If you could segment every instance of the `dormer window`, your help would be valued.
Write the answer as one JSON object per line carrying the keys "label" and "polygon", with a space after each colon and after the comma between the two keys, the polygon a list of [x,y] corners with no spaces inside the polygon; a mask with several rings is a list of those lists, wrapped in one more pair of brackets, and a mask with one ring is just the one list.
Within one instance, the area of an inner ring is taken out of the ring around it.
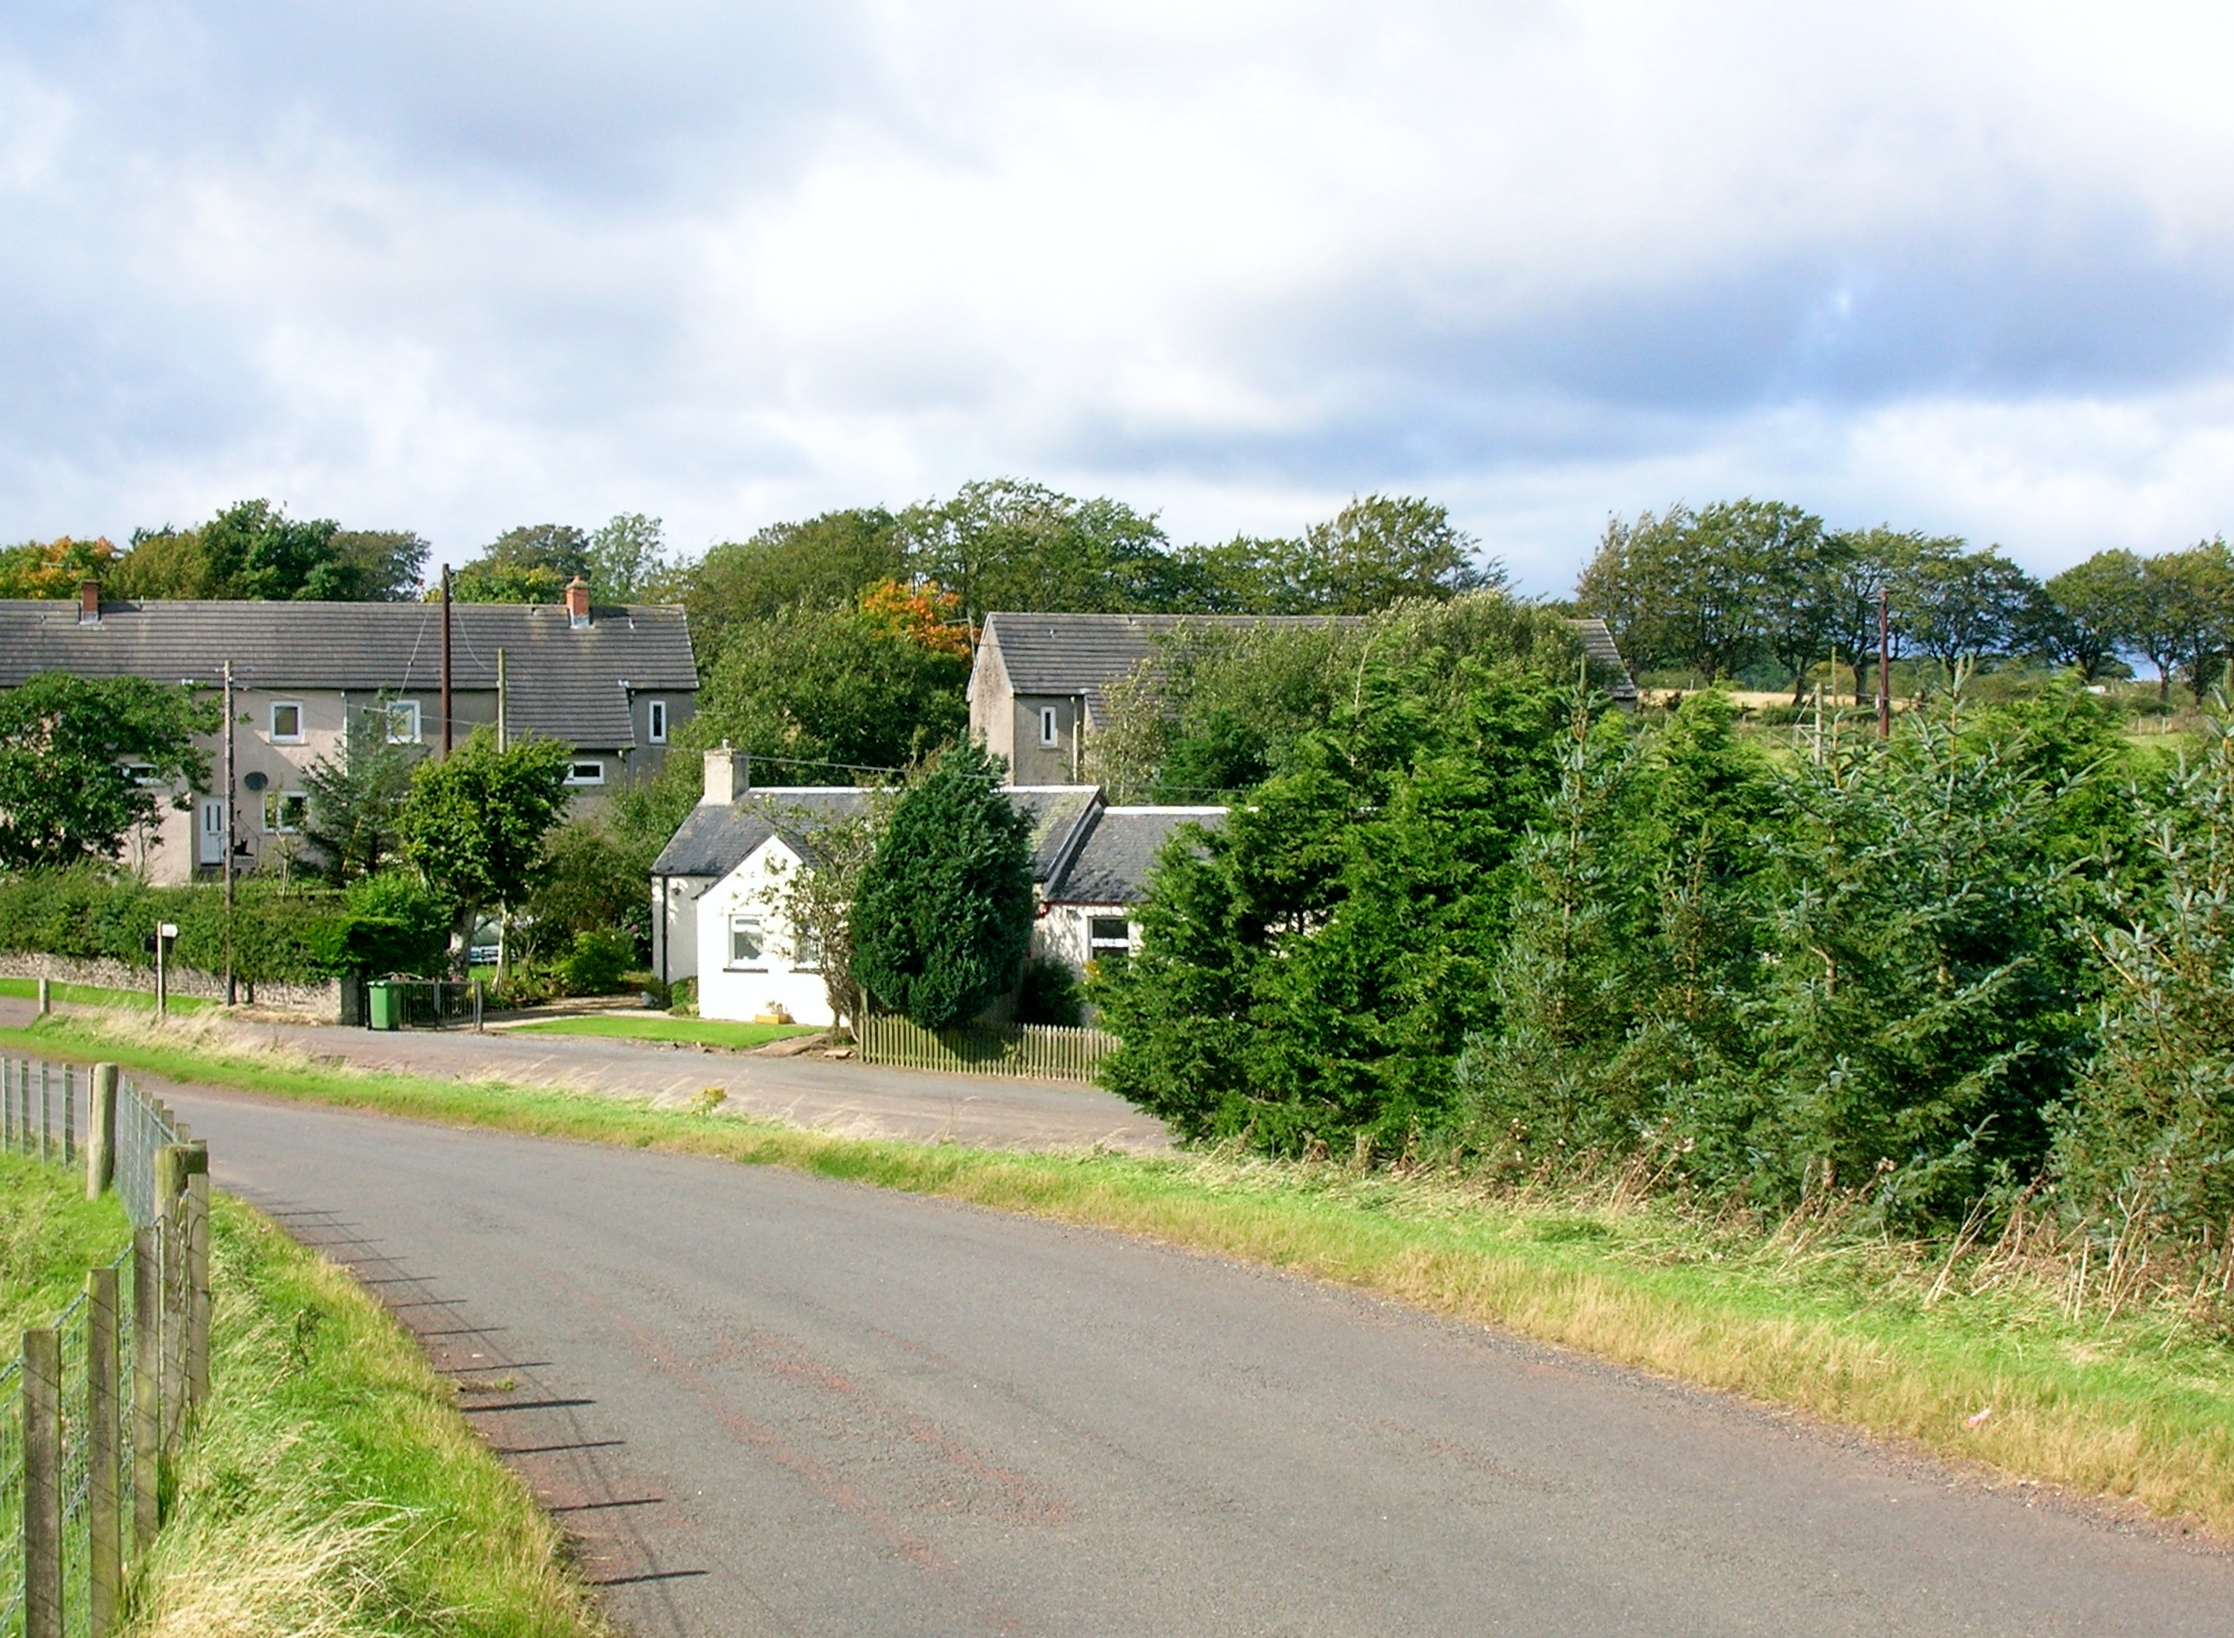
{"label": "dormer window", "polygon": [[1039,717],[1040,725],[1040,737],[1039,742],[1042,747],[1055,747],[1058,743],[1058,713],[1056,708],[1051,706],[1040,707]]}
{"label": "dormer window", "polygon": [[668,719],[667,702],[660,699],[647,701],[647,740],[653,744],[666,744],[668,740]]}

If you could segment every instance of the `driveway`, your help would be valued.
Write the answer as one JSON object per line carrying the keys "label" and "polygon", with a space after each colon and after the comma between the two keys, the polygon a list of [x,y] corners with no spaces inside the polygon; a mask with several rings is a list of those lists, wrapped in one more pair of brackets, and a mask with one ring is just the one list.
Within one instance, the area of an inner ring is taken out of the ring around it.
{"label": "driveway", "polygon": [[1511,1634],[1539,1638],[1724,1638],[1733,1634],[2223,1635],[2234,1628],[2234,1561],[1756,1409],[1293,1278],[1136,1240],[776,1170],[441,1127],[182,1088],[167,1093],[211,1145],[217,1180],[356,1267],[460,1383],[472,1420],[559,1513],[627,1630],[642,1635],[1310,1635]]}

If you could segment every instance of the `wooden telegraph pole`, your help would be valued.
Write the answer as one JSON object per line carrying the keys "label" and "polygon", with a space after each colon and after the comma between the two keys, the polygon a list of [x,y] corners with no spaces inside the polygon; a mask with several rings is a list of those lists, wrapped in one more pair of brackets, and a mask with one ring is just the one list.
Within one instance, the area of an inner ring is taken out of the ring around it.
{"label": "wooden telegraph pole", "polygon": [[452,581],[450,568],[446,563],[442,570],[440,652],[440,754],[446,759],[452,750]]}
{"label": "wooden telegraph pole", "polygon": [[1881,740],[1889,739],[1891,724],[1891,697],[1889,671],[1890,646],[1889,595],[1887,588],[1880,587],[1878,594],[1878,624],[1879,646],[1878,733]]}
{"label": "wooden telegraph pole", "polygon": [[222,749],[223,780],[225,791],[225,829],[223,839],[224,982],[226,1006],[231,1007],[237,1003],[234,945],[235,876],[234,849],[237,821],[235,796],[234,683],[233,662],[229,658],[222,664],[224,729]]}

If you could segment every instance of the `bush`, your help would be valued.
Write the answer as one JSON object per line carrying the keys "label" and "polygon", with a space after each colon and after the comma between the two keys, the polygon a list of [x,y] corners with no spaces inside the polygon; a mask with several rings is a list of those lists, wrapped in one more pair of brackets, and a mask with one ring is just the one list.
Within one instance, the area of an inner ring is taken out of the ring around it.
{"label": "bush", "polygon": [[1075,972],[1068,963],[1059,959],[1042,957],[1029,960],[1022,970],[1016,1013],[1018,1023],[1077,1028],[1083,1019],[1083,994]]}
{"label": "bush", "polygon": [[[213,884],[160,888],[94,866],[0,877],[0,949],[82,960],[112,959],[144,970],[154,963],[147,943],[157,923],[170,920],[181,928],[173,953],[182,966],[213,972],[224,968],[228,941],[222,890]],[[280,885],[251,878],[238,884],[231,926],[232,969],[245,982],[314,982],[349,969],[334,922],[346,912],[340,896],[329,890]]]}
{"label": "bush", "polygon": [[635,967],[637,954],[632,936],[613,929],[595,929],[576,933],[571,950],[558,962],[558,975],[570,994],[595,995],[615,993],[622,990],[624,977]]}
{"label": "bush", "polygon": [[695,977],[686,977],[674,981],[669,987],[668,1010],[674,1015],[687,1017],[696,1016],[698,1012],[697,997],[698,985]]}

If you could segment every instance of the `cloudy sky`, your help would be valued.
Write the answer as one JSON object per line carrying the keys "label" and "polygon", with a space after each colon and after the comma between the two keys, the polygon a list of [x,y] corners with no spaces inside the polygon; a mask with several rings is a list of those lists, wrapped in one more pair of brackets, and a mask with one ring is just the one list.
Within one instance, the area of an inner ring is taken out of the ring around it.
{"label": "cloudy sky", "polygon": [[2111,543],[2161,551],[2234,525],[2234,10],[2170,4],[1602,3],[1203,0],[718,3],[16,0],[0,30],[0,540],[189,521],[246,494],[361,526],[417,528],[455,561],[510,524],[651,511],[684,548],[834,505],[909,502],[981,475],[1018,474],[1160,511],[1175,539],[1287,531],[1373,489],[1435,495],[1534,591],[1564,591],[1609,513],[1745,493],[1800,501],[1838,523],[1890,522],[1996,541],[2043,573]]}

